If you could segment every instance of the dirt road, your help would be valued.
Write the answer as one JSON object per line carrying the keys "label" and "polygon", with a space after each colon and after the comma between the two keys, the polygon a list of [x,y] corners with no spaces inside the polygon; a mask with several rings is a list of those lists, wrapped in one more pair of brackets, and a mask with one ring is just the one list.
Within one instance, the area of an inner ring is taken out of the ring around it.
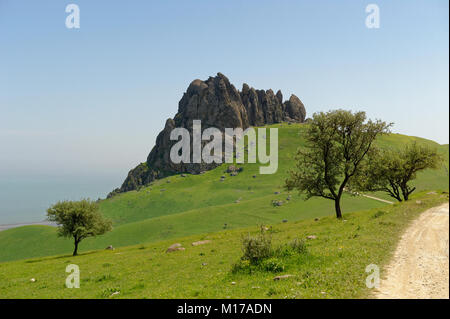
{"label": "dirt road", "polygon": [[362,194],[362,196],[368,198],[376,200],[382,202],[390,204],[394,204],[394,202],[378,198],[373,196]]}
{"label": "dirt road", "polygon": [[405,232],[395,252],[393,259],[387,268],[386,279],[381,281],[379,289],[375,294],[376,298],[449,298],[449,203],[444,204],[444,205],[430,209],[421,214]]}

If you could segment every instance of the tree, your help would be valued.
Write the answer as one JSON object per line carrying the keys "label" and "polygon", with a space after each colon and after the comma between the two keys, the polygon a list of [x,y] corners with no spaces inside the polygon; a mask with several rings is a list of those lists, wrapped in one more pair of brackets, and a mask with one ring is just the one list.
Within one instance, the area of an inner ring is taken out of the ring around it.
{"label": "tree", "polygon": [[73,256],[77,256],[78,247],[79,243],[85,238],[104,234],[112,229],[112,224],[110,220],[104,218],[99,211],[98,206],[95,202],[85,199],[80,201],[65,201],[59,202],[52,206],[47,211],[47,217],[49,221],[57,222],[58,228],[58,236],[63,237],[73,237],[74,241],[74,249]]}
{"label": "tree", "polygon": [[353,182],[352,188],[356,188],[362,191],[384,191],[400,202],[408,200],[410,195],[416,188],[408,184],[416,178],[417,173],[428,168],[433,169],[437,169],[441,163],[442,158],[437,152],[437,150],[426,146],[422,146],[414,142],[397,151],[390,149],[385,149],[375,150],[368,156],[368,160]]}
{"label": "tree", "polygon": [[365,157],[371,148],[376,136],[388,132],[391,125],[379,120],[373,121],[366,121],[366,112],[355,112],[340,110],[315,113],[306,131],[306,147],[299,149],[295,158],[297,168],[290,171],[285,186],[288,190],[296,189],[306,194],[306,199],[313,197],[321,197],[335,201],[335,209],[337,218],[342,218],[340,202],[344,189],[351,178],[357,174]]}

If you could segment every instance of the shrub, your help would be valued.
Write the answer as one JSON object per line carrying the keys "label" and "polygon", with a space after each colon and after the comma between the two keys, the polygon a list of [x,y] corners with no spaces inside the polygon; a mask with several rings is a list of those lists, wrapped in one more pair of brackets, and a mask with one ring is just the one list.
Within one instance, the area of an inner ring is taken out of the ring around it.
{"label": "shrub", "polygon": [[242,260],[241,258],[241,260],[233,265],[232,270],[233,273],[242,272],[251,272],[251,268],[250,261],[248,260]]}
{"label": "shrub", "polygon": [[294,251],[291,246],[284,244],[286,245],[282,245],[278,247],[277,247],[274,253],[275,256],[282,257],[288,257],[293,256],[295,252]]}
{"label": "shrub", "polygon": [[291,240],[290,246],[295,252],[299,254],[303,254],[307,252],[307,248],[306,243],[304,239],[299,239],[297,238],[292,241]]}
{"label": "shrub", "polygon": [[272,254],[272,245],[271,236],[262,230],[258,236],[252,236],[248,235],[242,238],[242,243],[243,255],[242,260],[248,260],[252,264],[257,264],[266,258],[270,257]]}
{"label": "shrub", "polygon": [[305,240],[296,238],[296,239],[292,240],[289,244],[285,244],[278,247],[275,252],[275,255],[279,257],[289,257],[294,255],[297,254],[302,255],[300,254],[305,254],[307,251],[307,246]]}
{"label": "shrub", "polygon": [[282,261],[276,258],[272,257],[263,261],[261,265],[263,270],[271,272],[280,272],[284,271],[285,267]]}
{"label": "shrub", "polygon": [[274,249],[272,247],[271,229],[261,225],[259,234],[253,236],[249,234],[242,238],[242,245],[243,255],[239,261],[232,266],[232,273],[241,272],[251,273],[254,271],[281,272],[285,270],[285,266],[283,258],[307,253],[307,246],[305,240],[297,238],[286,244],[281,245]]}

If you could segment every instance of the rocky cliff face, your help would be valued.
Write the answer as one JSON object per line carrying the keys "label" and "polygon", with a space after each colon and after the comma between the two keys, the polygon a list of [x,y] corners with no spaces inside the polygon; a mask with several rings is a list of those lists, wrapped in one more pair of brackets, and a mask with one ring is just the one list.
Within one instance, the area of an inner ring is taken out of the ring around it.
{"label": "rocky cliff face", "polygon": [[222,131],[226,128],[234,128],[241,127],[245,129],[251,126],[261,126],[267,124],[279,123],[284,121],[291,122],[304,122],[306,114],[304,106],[298,97],[292,95],[288,101],[283,102],[283,96],[279,90],[275,95],[272,90],[256,90],[244,84],[241,93],[236,89],[223,74],[219,73],[215,77],[211,77],[205,81],[195,80],[190,84],[179,103],[178,112],[173,119],[168,119],[163,130],[157,135],[156,144],[150,153],[146,161],[130,171],[121,188],[113,191],[109,196],[119,193],[136,189],[156,179],[179,173],[190,173],[195,174],[218,167],[216,163],[206,164],[208,163],[188,164],[184,163],[174,164],[170,159],[170,148],[176,141],[170,141],[170,134],[173,129],[179,127],[187,128],[192,136],[192,130],[193,120],[201,120],[202,130],[211,127],[216,127]]}

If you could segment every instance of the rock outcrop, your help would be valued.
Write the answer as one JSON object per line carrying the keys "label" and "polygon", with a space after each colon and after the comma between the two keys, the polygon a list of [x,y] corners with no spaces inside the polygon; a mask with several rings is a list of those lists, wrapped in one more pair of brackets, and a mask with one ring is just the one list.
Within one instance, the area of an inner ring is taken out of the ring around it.
{"label": "rock outcrop", "polygon": [[[287,121],[288,122],[304,122],[306,114],[304,106],[298,97],[292,95],[288,101],[283,102],[283,96],[279,90],[276,94],[271,90],[256,90],[245,83],[240,93],[223,74],[219,73],[214,77],[210,77],[206,81],[198,80],[192,81],[179,103],[178,112],[173,119],[168,119],[163,130],[157,135],[156,144],[150,153],[146,161],[130,171],[121,188],[114,190],[109,196],[119,193],[137,189],[141,186],[147,184],[156,179],[175,174],[184,173],[198,174],[214,168],[220,165],[215,163],[185,163],[175,164],[170,159],[170,148],[176,141],[170,141],[170,133],[174,128],[181,127],[188,129],[192,137],[193,120],[201,120],[202,131],[210,126],[220,129],[241,127],[245,129],[251,126],[259,126]],[[205,144],[209,142],[201,142]]]}

